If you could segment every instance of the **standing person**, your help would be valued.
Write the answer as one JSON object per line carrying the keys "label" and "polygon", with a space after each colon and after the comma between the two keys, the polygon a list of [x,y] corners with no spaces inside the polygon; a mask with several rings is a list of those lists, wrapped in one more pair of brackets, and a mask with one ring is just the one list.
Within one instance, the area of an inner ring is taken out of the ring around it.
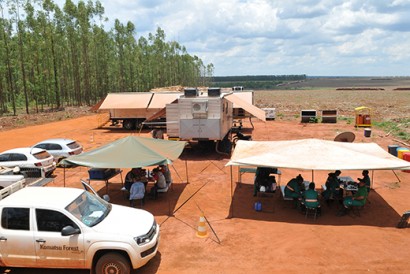
{"label": "standing person", "polygon": [[323,196],[327,204],[329,205],[331,200],[341,200],[343,194],[342,190],[343,191],[340,187],[340,182],[338,178],[339,175],[340,177],[341,171],[337,170],[333,173],[329,173],[326,182],[326,190],[322,192],[322,196]]}
{"label": "standing person", "polygon": [[367,170],[363,170],[362,172],[363,178],[358,178],[358,181],[361,182],[363,181],[366,187],[368,192],[370,192],[371,182],[369,175],[369,171]]}

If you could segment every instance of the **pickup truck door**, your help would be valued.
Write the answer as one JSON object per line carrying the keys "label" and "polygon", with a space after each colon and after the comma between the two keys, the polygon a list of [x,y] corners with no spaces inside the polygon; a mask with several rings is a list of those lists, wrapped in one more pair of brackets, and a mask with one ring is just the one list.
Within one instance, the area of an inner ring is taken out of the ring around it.
{"label": "pickup truck door", "polygon": [[36,242],[36,256],[38,265],[44,267],[85,268],[84,238],[82,233],[66,236],[62,236],[61,232],[62,228],[68,225],[78,228],[78,225],[66,215],[63,213],[55,210],[43,209],[35,209],[37,228],[34,233],[34,237]]}
{"label": "pickup truck door", "polygon": [[30,228],[30,208],[22,208],[6,207],[1,209],[0,245],[0,265],[7,266],[15,266],[32,267],[36,266],[35,248],[33,231]]}

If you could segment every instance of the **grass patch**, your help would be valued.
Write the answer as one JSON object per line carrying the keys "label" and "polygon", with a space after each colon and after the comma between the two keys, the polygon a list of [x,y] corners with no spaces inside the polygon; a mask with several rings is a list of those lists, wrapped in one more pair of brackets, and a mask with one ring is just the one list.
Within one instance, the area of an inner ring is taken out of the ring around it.
{"label": "grass patch", "polygon": [[401,119],[397,119],[379,122],[375,122],[372,124],[377,127],[382,129],[386,132],[392,134],[392,135],[405,141],[410,141],[410,118],[403,118]]}

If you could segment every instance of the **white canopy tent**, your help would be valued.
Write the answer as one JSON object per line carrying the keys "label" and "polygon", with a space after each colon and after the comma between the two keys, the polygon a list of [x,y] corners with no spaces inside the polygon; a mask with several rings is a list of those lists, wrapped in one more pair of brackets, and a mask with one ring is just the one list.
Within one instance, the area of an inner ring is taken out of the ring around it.
{"label": "white canopy tent", "polygon": [[375,143],[352,143],[338,142],[316,139],[304,139],[300,140],[278,141],[238,141],[232,156],[227,165],[244,165],[311,170],[383,170],[410,169],[410,162],[405,161],[390,154]]}

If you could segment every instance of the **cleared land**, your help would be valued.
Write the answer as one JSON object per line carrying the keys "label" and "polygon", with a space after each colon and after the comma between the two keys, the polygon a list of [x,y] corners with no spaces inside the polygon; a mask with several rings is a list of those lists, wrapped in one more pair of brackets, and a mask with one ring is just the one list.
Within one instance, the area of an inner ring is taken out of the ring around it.
{"label": "cleared land", "polygon": [[[154,259],[136,273],[339,273],[408,273],[410,266],[410,229],[399,229],[395,227],[402,213],[410,209],[408,199],[410,192],[410,173],[386,171],[375,171],[372,176],[373,188],[369,198],[371,203],[366,205],[359,218],[354,215],[336,217],[337,205],[323,206],[323,215],[316,220],[305,218],[277,193],[272,197],[252,197],[253,174],[245,173],[240,184],[236,168],[224,167],[229,159],[209,150],[191,149],[184,152],[180,160],[176,161],[171,169],[175,183],[172,190],[156,200],[148,200],[144,208],[153,213],[161,227],[161,241],[158,254]],[[254,121],[254,130],[248,121],[244,121],[245,133],[252,133],[254,140],[282,140],[306,138],[317,138],[331,140],[341,132],[350,131],[356,134],[356,142],[375,142],[387,150],[388,145],[397,143],[392,135],[372,127],[372,137],[365,138],[362,128],[356,129],[349,120],[340,120],[335,124],[301,124],[298,116],[301,109],[339,109],[341,114],[353,118],[353,108],[362,105],[373,107],[377,117],[393,119],[403,116],[403,112],[409,113],[410,91],[397,92],[349,91],[341,94],[333,88],[316,90],[264,91],[256,92],[255,98],[258,105],[276,107],[279,118],[269,122]],[[11,130],[0,131],[0,150],[29,145],[46,138],[61,137],[73,138],[82,143],[87,151],[130,134],[138,135],[138,132],[128,132],[121,129],[110,129],[108,125],[98,128],[106,116],[96,115]],[[58,168],[54,182],[48,186],[65,186],[80,187],[80,178],[88,178],[87,168],[78,167],[64,170]],[[113,203],[128,205],[121,192],[121,177],[115,177],[109,183],[109,193]],[[311,171],[284,169],[280,180],[281,184],[286,184],[288,180],[300,173],[309,181],[313,175]],[[210,223],[206,226],[210,237],[203,239],[195,236],[202,211]],[[86,271],[56,271],[11,269],[11,273],[86,273]],[[314,173],[317,186],[325,182],[328,171]],[[91,182],[101,193],[105,193],[104,182]],[[360,171],[343,171],[342,175],[358,178]],[[253,211],[255,201],[262,201],[262,212]],[[150,136],[146,130],[141,136]]]}

